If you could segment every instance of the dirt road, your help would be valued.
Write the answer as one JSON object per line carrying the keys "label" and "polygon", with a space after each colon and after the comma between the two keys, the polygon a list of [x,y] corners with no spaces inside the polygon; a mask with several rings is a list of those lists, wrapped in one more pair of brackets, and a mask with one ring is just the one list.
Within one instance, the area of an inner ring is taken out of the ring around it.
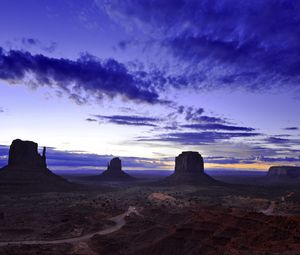
{"label": "dirt road", "polygon": [[134,206],[129,206],[128,210],[124,213],[111,218],[110,219],[110,220],[116,223],[115,225],[106,229],[102,230],[92,233],[77,237],[63,239],[53,240],[34,240],[14,241],[0,242],[0,246],[12,245],[35,244],[52,244],[71,243],[78,242],[87,240],[91,238],[95,235],[106,235],[114,232],[119,230],[120,229],[126,224],[125,217],[129,216],[131,214],[135,214],[139,216],[141,216],[137,210]]}

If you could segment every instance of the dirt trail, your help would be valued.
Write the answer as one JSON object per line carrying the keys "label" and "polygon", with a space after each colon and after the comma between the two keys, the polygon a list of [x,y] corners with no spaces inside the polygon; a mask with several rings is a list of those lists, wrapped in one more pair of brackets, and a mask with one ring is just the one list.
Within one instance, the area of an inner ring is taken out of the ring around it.
{"label": "dirt trail", "polygon": [[272,215],[274,211],[276,203],[274,202],[276,201],[271,201],[271,202],[268,208],[264,210],[260,211],[264,214],[267,215]]}
{"label": "dirt trail", "polygon": [[141,216],[135,207],[131,206],[130,205],[128,209],[126,212],[111,218],[109,219],[117,224],[113,226],[106,229],[102,230],[92,233],[77,237],[63,239],[53,240],[34,240],[14,241],[0,242],[0,246],[13,245],[20,245],[27,244],[27,245],[34,244],[32,245],[39,244],[52,244],[71,243],[78,242],[87,240],[91,238],[95,235],[106,235],[114,232],[119,230],[120,229],[126,224],[125,217],[129,216],[131,214],[135,214],[139,216]]}

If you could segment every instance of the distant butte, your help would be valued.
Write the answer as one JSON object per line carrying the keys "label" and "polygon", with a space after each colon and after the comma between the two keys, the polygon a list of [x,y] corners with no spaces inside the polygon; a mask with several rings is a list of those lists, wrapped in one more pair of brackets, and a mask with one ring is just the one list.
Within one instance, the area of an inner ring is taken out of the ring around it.
{"label": "distant butte", "polygon": [[47,168],[46,159],[46,148],[44,146],[42,156],[38,152],[38,144],[34,142],[30,141],[23,141],[19,139],[15,139],[12,143],[10,147],[9,154],[8,165],[0,169],[0,189],[3,190],[26,191],[49,191],[64,190],[73,187],[73,185],[61,177],[54,174]]}
{"label": "distant butte", "polygon": [[117,157],[114,157],[110,162],[107,167],[107,170],[105,171],[99,176],[100,180],[107,181],[132,181],[136,179],[123,171],[122,170],[122,166],[121,159]]}
{"label": "distant butte", "polygon": [[204,172],[204,164],[202,156],[198,152],[190,151],[185,151],[175,158],[175,172],[171,176],[167,177],[164,181],[171,184],[193,184],[197,185],[199,184],[203,185],[210,184],[216,184],[221,183],[215,180]]}
{"label": "distant butte", "polygon": [[300,167],[292,166],[273,166],[269,168],[269,170],[267,176],[273,178],[279,178],[290,179],[299,178],[300,181]]}

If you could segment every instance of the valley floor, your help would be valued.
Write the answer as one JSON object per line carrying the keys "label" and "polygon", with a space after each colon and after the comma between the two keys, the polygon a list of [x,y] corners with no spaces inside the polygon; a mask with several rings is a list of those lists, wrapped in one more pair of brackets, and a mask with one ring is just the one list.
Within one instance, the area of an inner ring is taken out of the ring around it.
{"label": "valley floor", "polygon": [[[167,255],[192,254],[259,254],[300,254],[300,189],[293,187],[263,187],[234,185],[216,186],[162,186],[145,183],[119,185],[115,183],[109,186],[98,186],[86,191],[52,193],[30,193],[26,194],[8,193],[0,193],[0,242],[43,240],[47,243],[9,244],[0,247],[0,254],[47,254],[109,255],[126,254],[162,254]],[[91,238],[80,238],[115,226],[116,222],[109,219],[117,215],[124,215],[125,222],[118,230],[104,235],[99,234],[88,236]],[[124,214],[132,204],[141,215],[131,214]],[[78,241],[70,242],[48,243],[47,241],[72,238]]]}

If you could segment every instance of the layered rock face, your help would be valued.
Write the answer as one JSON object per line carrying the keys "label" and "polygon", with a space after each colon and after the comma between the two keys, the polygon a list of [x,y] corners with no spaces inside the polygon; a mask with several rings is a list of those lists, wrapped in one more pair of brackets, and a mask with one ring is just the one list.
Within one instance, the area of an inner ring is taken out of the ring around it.
{"label": "layered rock face", "polygon": [[122,164],[120,158],[116,157],[112,159],[108,165],[107,170],[105,171],[99,176],[100,180],[107,181],[128,181],[136,179],[123,171],[122,170]]}
{"label": "layered rock face", "polygon": [[165,179],[166,182],[174,184],[217,184],[218,182],[209,176],[204,172],[204,164],[202,156],[197,152],[191,151],[181,152],[181,154],[175,158],[175,172],[170,176]]}
{"label": "layered rock face", "polygon": [[180,155],[175,158],[175,173],[178,174],[191,174],[196,173],[194,174],[200,173],[204,173],[204,164],[202,156],[197,152],[189,151],[185,151],[187,152],[182,152]]}
{"label": "layered rock face", "polygon": [[0,190],[12,189],[15,191],[48,191],[63,190],[71,188],[72,184],[60,177],[54,174],[47,168],[46,159],[46,148],[44,147],[42,155],[38,154],[38,144],[34,142],[30,141],[23,141],[19,139],[15,139],[12,143],[10,147],[9,154],[8,165],[0,169]]}
{"label": "layered rock face", "polygon": [[300,176],[300,167],[292,166],[274,166],[270,167],[267,175],[268,177],[283,178],[291,178],[291,179],[295,178],[299,178]]}

